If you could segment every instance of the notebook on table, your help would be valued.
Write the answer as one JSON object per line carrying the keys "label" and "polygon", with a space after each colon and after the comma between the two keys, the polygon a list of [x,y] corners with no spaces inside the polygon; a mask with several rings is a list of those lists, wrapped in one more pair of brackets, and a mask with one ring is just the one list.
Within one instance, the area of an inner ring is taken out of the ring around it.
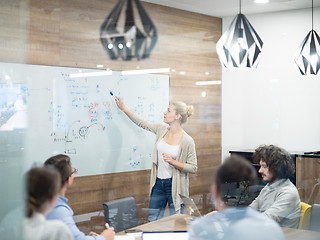
{"label": "notebook on table", "polygon": [[193,200],[193,199],[190,198],[182,195],[180,193],[179,195],[182,201],[185,206],[184,208],[187,213],[188,214],[194,217],[200,217],[201,215],[201,214],[199,210]]}
{"label": "notebook on table", "polygon": [[156,232],[143,232],[142,235],[142,240],[188,240],[189,238],[188,232],[186,231],[162,231]]}

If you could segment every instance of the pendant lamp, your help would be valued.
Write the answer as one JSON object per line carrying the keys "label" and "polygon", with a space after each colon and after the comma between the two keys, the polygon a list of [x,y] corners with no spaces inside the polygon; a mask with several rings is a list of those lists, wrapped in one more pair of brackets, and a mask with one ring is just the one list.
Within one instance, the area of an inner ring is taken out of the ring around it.
{"label": "pendant lamp", "polygon": [[240,1],[240,13],[234,18],[232,22],[216,44],[216,50],[219,56],[220,61],[223,66],[228,69],[243,69],[256,68],[258,64],[260,57],[262,49],[263,43],[259,36],[256,32],[253,27],[245,16],[241,12],[241,0]]}
{"label": "pendant lamp", "polygon": [[120,57],[123,60],[132,60],[132,58],[137,58],[138,60],[148,58],[157,41],[157,30],[151,19],[141,4],[139,0],[119,0],[118,2],[109,14],[103,23],[100,28],[100,39],[103,46],[112,60],[116,60]]}
{"label": "pendant lamp", "polygon": [[296,55],[295,60],[301,74],[304,75],[317,75],[319,71],[320,67],[320,40],[319,36],[313,28],[313,0],[312,1],[312,30],[309,32],[300,45],[299,49]]}

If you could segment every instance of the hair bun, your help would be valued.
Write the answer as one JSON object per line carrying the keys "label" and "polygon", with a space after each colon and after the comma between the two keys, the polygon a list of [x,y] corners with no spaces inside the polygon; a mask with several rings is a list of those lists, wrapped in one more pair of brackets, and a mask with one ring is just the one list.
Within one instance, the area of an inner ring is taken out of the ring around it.
{"label": "hair bun", "polygon": [[193,115],[194,109],[193,105],[187,105],[186,112],[187,110],[187,116],[189,117]]}

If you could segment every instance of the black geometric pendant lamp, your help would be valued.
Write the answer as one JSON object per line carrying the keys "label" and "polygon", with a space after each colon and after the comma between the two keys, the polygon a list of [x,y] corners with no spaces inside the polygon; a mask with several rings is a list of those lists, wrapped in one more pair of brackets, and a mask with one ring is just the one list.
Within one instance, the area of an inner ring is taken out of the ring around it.
{"label": "black geometric pendant lamp", "polygon": [[216,50],[219,56],[220,61],[223,66],[228,69],[241,69],[243,70],[251,68],[256,68],[259,62],[262,50],[263,43],[259,36],[256,32],[253,27],[245,16],[241,12],[241,0],[240,1],[240,13],[235,17],[230,25],[227,30],[223,34],[219,40],[216,45]]}
{"label": "black geometric pendant lamp", "polygon": [[112,60],[116,60],[120,57],[124,60],[130,60],[133,58],[137,58],[138,60],[148,58],[157,41],[157,31],[155,26],[145,10],[139,0],[119,0],[103,23],[100,28],[100,39],[103,46]]}
{"label": "black geometric pendant lamp", "polygon": [[319,36],[313,28],[313,0],[312,1],[312,29],[307,35],[300,45],[300,46],[296,55],[295,60],[301,74],[304,75],[317,75],[319,71],[320,67],[320,40]]}

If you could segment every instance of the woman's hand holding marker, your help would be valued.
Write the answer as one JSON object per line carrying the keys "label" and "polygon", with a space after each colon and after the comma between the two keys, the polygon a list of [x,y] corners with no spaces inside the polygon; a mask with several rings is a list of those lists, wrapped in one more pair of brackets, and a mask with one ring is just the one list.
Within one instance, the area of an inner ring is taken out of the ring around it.
{"label": "woman's hand holding marker", "polygon": [[109,91],[109,92],[111,96],[111,98],[112,96],[115,101],[116,102],[117,102],[117,98],[115,96],[112,91]]}

